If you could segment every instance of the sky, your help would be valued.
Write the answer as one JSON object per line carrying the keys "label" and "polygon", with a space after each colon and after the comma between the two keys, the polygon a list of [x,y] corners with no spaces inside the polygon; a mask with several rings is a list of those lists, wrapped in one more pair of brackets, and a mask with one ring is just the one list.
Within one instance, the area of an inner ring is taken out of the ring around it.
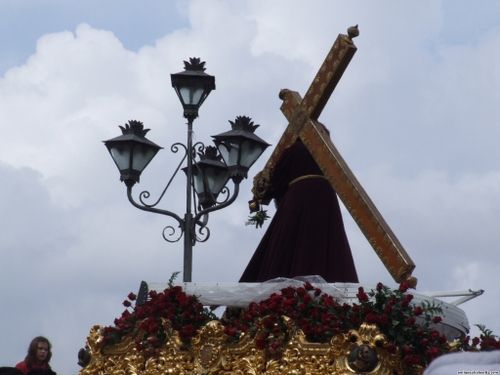
{"label": "sky", "polygon": [[[201,108],[194,125],[196,140],[210,144],[210,136],[230,130],[229,121],[244,114],[260,125],[255,134],[275,146],[287,124],[280,110],[279,90],[286,88],[304,94],[337,36],[358,23],[361,36],[355,39],[357,52],[319,119],[329,128],[333,142],[416,265],[417,292],[474,290],[485,289],[485,294],[462,305],[476,336],[475,323],[500,333],[497,312],[500,286],[498,282],[500,202],[500,6],[496,0],[476,2],[456,0],[405,2],[389,0],[351,2],[280,0],[144,1],[0,0],[0,242],[0,366],[12,366],[24,359],[30,340],[41,334],[53,343],[52,367],[58,374],[77,374],[77,355],[93,325],[110,325],[124,310],[122,302],[130,292],[137,292],[141,281],[165,282],[182,267],[182,241],[170,244],[161,237],[164,227],[175,224],[170,218],[137,210],[128,201],[117,170],[102,142],[120,134],[119,126],[132,119],[142,121],[150,131],[147,138],[164,147],[144,172],[133,194],[148,190],[154,200],[160,195],[180,159],[169,147],[186,139],[186,127],[179,100],[171,86],[170,74],[183,71],[183,61],[196,56],[206,62],[206,73],[216,76],[216,87]],[[272,151],[270,147],[252,168],[234,204],[209,216],[210,239],[194,247],[193,282],[237,282],[266,229],[245,226],[252,176],[262,169]],[[346,210],[342,212],[361,284],[375,285],[380,282],[393,287],[397,286]],[[162,207],[183,216],[185,181],[180,175],[162,200]]]}

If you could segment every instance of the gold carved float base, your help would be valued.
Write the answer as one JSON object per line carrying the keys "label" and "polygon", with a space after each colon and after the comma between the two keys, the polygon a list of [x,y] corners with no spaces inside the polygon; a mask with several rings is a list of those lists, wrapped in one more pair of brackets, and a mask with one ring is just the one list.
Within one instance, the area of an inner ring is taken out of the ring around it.
{"label": "gold carved float base", "polygon": [[219,321],[212,321],[202,328],[192,344],[189,350],[182,349],[182,344],[175,332],[164,346],[153,353],[146,351],[137,351],[133,338],[126,338],[122,343],[101,349],[99,343],[102,338],[100,326],[93,326],[87,340],[87,349],[90,356],[90,363],[80,371],[79,375],[116,375],[120,374],[147,375],[170,374],[174,375],[193,374],[229,374],[274,375],[289,374],[293,375],[356,374],[369,374],[388,375],[413,373],[421,375],[423,368],[404,368],[401,359],[400,348],[390,354],[387,349],[387,339],[378,329],[376,325],[363,324],[358,331],[354,330],[347,333],[335,335],[329,344],[310,343],[306,341],[303,332],[298,329],[294,330],[290,339],[285,346],[275,351],[258,349],[254,338],[249,335],[244,336],[237,344],[227,344],[224,328]]}

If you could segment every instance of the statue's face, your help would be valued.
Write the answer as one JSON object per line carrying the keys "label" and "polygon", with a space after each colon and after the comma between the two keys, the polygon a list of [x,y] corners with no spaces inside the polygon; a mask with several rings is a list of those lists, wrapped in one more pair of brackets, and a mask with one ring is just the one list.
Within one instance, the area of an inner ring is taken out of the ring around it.
{"label": "statue's face", "polygon": [[368,347],[366,346],[364,346],[359,352],[358,357],[365,362],[368,362],[370,359],[370,351]]}

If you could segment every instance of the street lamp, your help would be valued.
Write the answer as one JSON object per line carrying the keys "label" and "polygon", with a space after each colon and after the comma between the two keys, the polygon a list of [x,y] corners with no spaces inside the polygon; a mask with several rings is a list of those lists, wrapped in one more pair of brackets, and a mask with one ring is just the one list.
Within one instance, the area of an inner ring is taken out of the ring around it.
{"label": "street lamp", "polygon": [[[151,204],[144,201],[150,197],[148,190],[139,193],[139,202],[135,201],[132,195],[133,186],[138,183],[141,173],[160,149],[163,148],[148,140],[145,136],[149,129],[145,129],[142,121],[130,120],[124,127],[120,126],[123,135],[103,142],[120,171],[120,179],[127,187],[127,196],[132,205],[142,210],[172,217],[178,222],[180,234],[176,235],[176,229],[169,225],[163,229],[163,238],[169,242],[176,242],[184,237],[184,263],[183,282],[192,281],[192,247],[198,242],[206,242],[211,234],[207,226],[209,213],[226,207],[233,203],[238,196],[240,183],[247,175],[248,170],[269,145],[253,133],[259,125],[254,125],[249,117],[241,116],[230,122],[232,130],[212,137],[216,146],[205,146],[201,141],[193,145],[192,140],[194,119],[198,117],[198,110],[213,89],[215,91],[215,78],[205,73],[205,62],[201,62],[199,58],[191,58],[189,62],[184,61],[185,71],[171,75],[172,84],[183,106],[183,115],[187,120],[187,144],[176,143],[170,148],[175,154],[180,149],[184,149],[184,155],[173,175],[157,201]],[[183,218],[172,212],[157,207],[180,168],[186,173],[186,211]],[[235,186],[232,194],[226,185],[230,178]],[[199,161],[196,161],[195,149],[198,150]],[[224,193],[224,199],[218,200],[220,193]],[[185,161],[187,166],[181,168]]]}

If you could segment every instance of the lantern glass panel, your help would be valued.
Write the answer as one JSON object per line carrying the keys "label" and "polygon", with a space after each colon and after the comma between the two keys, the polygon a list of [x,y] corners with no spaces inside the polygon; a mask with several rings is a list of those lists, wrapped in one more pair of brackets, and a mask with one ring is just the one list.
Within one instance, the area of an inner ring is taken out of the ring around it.
{"label": "lantern glass panel", "polygon": [[150,147],[146,145],[135,145],[133,152],[133,162],[132,169],[139,171],[145,170],[145,168],[155,155],[157,150]]}
{"label": "lantern glass panel", "polygon": [[183,101],[185,105],[197,105],[200,103],[202,96],[204,92],[203,87],[196,87],[191,86],[187,87],[183,87],[179,88],[179,91]]}
{"label": "lantern glass panel", "polygon": [[240,165],[245,167],[250,168],[263,152],[261,145],[250,141],[246,140],[242,143],[241,158]]}
{"label": "lantern glass panel", "polygon": [[241,144],[228,141],[226,142],[221,142],[218,146],[220,152],[227,166],[235,166],[239,164],[239,153],[240,145]]}
{"label": "lantern glass panel", "polygon": [[131,155],[130,145],[121,143],[122,144],[116,144],[110,147],[110,152],[114,161],[117,165],[120,170],[125,170],[130,168],[130,153]]}
{"label": "lantern glass panel", "polygon": [[228,181],[228,174],[226,170],[222,170],[209,167],[205,169],[204,174],[209,186],[210,190],[214,196],[217,196]]}

